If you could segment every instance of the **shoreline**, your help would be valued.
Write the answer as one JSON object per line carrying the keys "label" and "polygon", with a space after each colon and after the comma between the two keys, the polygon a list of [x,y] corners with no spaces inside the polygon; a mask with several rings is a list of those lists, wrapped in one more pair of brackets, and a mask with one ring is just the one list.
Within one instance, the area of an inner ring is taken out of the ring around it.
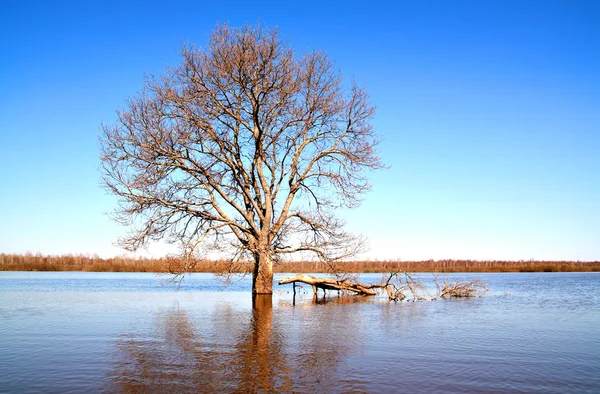
{"label": "shoreline", "polygon": [[[496,260],[458,260],[446,259],[441,260],[407,261],[392,260],[384,261],[343,261],[335,263],[335,271],[347,273],[415,272],[434,273],[476,272],[488,273],[501,272],[600,272],[600,261],[549,261],[527,260],[510,261]],[[137,259],[119,257],[103,259],[97,256],[69,255],[63,256],[0,254],[0,271],[40,271],[109,272],[145,272],[170,273],[170,265],[178,260],[173,258]],[[315,273],[332,272],[331,265],[314,261],[274,262],[273,272],[278,273]],[[224,260],[199,260],[193,272],[221,273],[230,271],[229,262]],[[252,263],[238,263],[236,273],[251,272]]]}

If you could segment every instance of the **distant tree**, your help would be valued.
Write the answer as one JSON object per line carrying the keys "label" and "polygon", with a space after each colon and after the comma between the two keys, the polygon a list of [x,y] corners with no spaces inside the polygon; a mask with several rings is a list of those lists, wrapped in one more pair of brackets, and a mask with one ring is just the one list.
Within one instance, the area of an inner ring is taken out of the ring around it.
{"label": "distant tree", "polygon": [[289,45],[281,41],[276,30],[249,26],[238,28],[221,25],[213,32],[207,49],[184,48],[180,65],[159,78],[148,78],[141,93],[128,101],[114,125],[103,125],[100,139],[103,182],[109,191],[119,197],[120,203],[115,219],[134,228],[129,236],[121,240],[123,247],[133,251],[151,240],[161,239],[180,244],[182,255],[176,274],[191,272],[198,257],[211,251],[227,252],[232,262],[253,261],[253,293],[272,294],[273,262],[297,252],[331,262],[348,257],[363,249],[361,239],[344,231],[343,222],[332,214],[336,208],[358,206],[361,196],[369,187],[367,172],[382,166],[374,148],[378,141],[371,124],[374,110],[365,91],[354,84],[347,87],[324,53],[317,50],[298,57]]}

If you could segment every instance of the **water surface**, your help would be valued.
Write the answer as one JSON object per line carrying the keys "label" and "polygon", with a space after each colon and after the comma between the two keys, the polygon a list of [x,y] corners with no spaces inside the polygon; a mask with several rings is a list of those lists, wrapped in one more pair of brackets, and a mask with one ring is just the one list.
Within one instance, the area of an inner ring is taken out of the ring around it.
{"label": "water surface", "polygon": [[[112,273],[26,273],[0,272],[0,392],[274,392],[541,392],[545,393],[600,392],[600,273],[453,274],[449,276],[488,280],[490,290],[484,298],[395,304],[382,297],[330,297],[315,303],[308,289],[301,290],[294,306],[290,286],[277,288],[273,300],[261,298],[253,302],[248,278],[227,287],[209,274],[195,274],[178,289],[159,285],[162,279],[152,274]],[[362,281],[379,281],[380,275],[363,275]]]}

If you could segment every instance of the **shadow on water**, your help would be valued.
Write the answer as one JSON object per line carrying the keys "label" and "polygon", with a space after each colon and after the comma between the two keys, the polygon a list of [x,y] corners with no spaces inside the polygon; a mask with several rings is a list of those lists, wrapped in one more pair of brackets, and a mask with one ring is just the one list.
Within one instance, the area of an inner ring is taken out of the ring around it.
{"label": "shadow on water", "polygon": [[[315,315],[309,310],[317,305],[307,302],[302,309],[290,308],[283,304],[274,312],[271,296],[254,296],[251,310],[233,310],[225,305],[199,320],[194,320],[194,315],[177,306],[156,313],[154,330],[149,335],[138,333],[123,336],[118,340],[116,355],[107,387],[110,392],[286,392],[310,392],[319,391],[328,386],[333,389],[339,381],[335,371],[347,348],[335,343],[336,328],[316,316],[303,327],[290,322],[290,315],[298,314]],[[341,299],[331,298],[326,303],[342,303]],[[325,301],[317,300],[320,305]]]}

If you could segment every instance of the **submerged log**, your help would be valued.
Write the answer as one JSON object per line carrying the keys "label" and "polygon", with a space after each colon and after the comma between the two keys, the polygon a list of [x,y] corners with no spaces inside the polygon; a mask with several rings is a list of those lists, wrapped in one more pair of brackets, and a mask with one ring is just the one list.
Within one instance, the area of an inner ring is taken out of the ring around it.
{"label": "submerged log", "polygon": [[299,274],[294,276],[282,279],[277,283],[281,285],[298,282],[307,284],[312,286],[315,296],[318,289],[327,290],[347,291],[366,296],[373,296],[377,294],[374,288],[381,288],[382,286],[378,284],[374,285],[367,285],[345,279],[321,278],[317,278],[310,275],[303,274]]}

